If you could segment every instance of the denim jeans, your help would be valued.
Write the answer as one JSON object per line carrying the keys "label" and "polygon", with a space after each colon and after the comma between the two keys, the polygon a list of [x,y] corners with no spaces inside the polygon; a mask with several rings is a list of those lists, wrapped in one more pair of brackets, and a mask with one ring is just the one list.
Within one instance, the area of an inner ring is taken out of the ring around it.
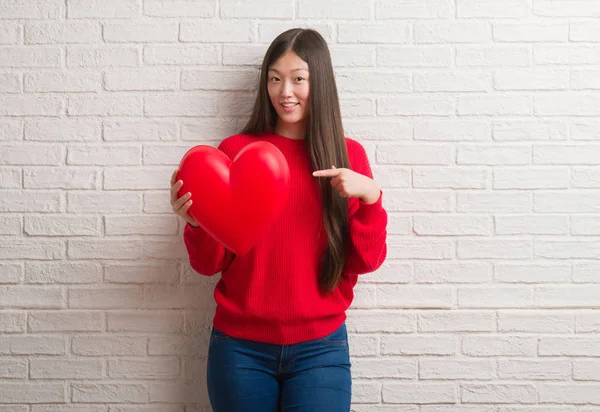
{"label": "denim jeans", "polygon": [[209,398],[214,412],[239,412],[243,411],[278,412],[346,412],[350,411],[351,395],[351,379],[349,351],[346,327],[343,323],[340,328],[324,338],[288,345],[276,345],[233,338],[213,328],[210,339],[207,372]]}

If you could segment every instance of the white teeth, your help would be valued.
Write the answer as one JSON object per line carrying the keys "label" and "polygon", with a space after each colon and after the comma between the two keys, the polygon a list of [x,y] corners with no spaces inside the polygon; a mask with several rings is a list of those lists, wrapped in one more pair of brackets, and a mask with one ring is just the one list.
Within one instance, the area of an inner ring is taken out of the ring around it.
{"label": "white teeth", "polygon": [[289,103],[285,104],[282,104],[283,106],[287,108],[295,106],[298,103]]}

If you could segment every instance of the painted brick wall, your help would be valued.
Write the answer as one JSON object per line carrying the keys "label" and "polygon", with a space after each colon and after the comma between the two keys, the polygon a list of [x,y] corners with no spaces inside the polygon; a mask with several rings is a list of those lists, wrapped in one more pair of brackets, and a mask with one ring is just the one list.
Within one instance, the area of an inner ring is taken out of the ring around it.
{"label": "painted brick wall", "polygon": [[214,144],[238,130],[252,105],[258,65],[269,42],[281,31],[296,26],[317,28],[331,44],[347,133],[366,146],[389,213],[389,258],[381,271],[361,278],[348,322],[353,358],[354,412],[600,412],[600,227],[600,0],[0,0],[0,412],[208,412],[205,384],[205,356],[213,304],[211,290],[216,280],[201,277],[190,270],[181,238],[182,222],[170,212],[168,179],[184,152],[195,144]]}

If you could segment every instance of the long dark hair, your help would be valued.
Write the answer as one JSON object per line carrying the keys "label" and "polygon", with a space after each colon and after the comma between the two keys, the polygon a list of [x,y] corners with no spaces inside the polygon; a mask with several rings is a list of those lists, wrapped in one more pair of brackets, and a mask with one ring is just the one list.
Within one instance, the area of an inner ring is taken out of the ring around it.
{"label": "long dark hair", "polygon": [[[277,114],[269,98],[267,87],[269,67],[288,51],[292,51],[308,64],[310,75],[310,88],[309,95],[310,107],[305,139],[312,163],[313,170],[327,169],[334,165],[338,168],[349,168],[349,162],[342,124],[338,95],[330,53],[325,39],[315,30],[295,28],[281,33],[269,46],[262,63],[259,86],[253,112],[242,133],[260,133],[273,131],[277,120]],[[323,218],[328,237],[327,247],[321,259],[320,275],[318,281],[322,293],[327,294],[336,288],[342,275],[345,259],[345,242],[347,237],[348,201],[335,193],[328,180],[320,178],[319,183],[323,207]]]}

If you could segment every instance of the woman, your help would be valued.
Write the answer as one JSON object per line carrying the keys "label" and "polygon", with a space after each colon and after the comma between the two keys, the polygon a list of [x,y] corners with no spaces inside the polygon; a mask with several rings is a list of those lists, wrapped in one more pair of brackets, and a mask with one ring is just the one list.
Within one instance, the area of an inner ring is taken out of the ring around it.
{"label": "woman", "polygon": [[292,29],[279,35],[269,47],[263,60],[256,102],[250,120],[241,133],[227,138],[218,147],[232,159],[246,145],[259,139],[272,143],[284,154],[290,168],[290,194],[281,216],[254,248],[243,256],[236,256],[208,235],[187,212],[193,200],[189,194],[176,198],[183,181],[171,180],[171,203],[174,211],[187,221],[184,237],[192,268],[207,277],[222,272],[214,294],[217,305],[209,349],[207,378],[210,401],[215,412],[258,411],[309,411],[346,412],[350,410],[351,394],[351,377],[345,313],[353,298],[353,289],[359,275],[376,270],[385,260],[387,215],[382,206],[382,192],[372,178],[372,172],[364,149],[358,142],[344,137],[336,85],[328,47],[321,35],[312,30]]}

